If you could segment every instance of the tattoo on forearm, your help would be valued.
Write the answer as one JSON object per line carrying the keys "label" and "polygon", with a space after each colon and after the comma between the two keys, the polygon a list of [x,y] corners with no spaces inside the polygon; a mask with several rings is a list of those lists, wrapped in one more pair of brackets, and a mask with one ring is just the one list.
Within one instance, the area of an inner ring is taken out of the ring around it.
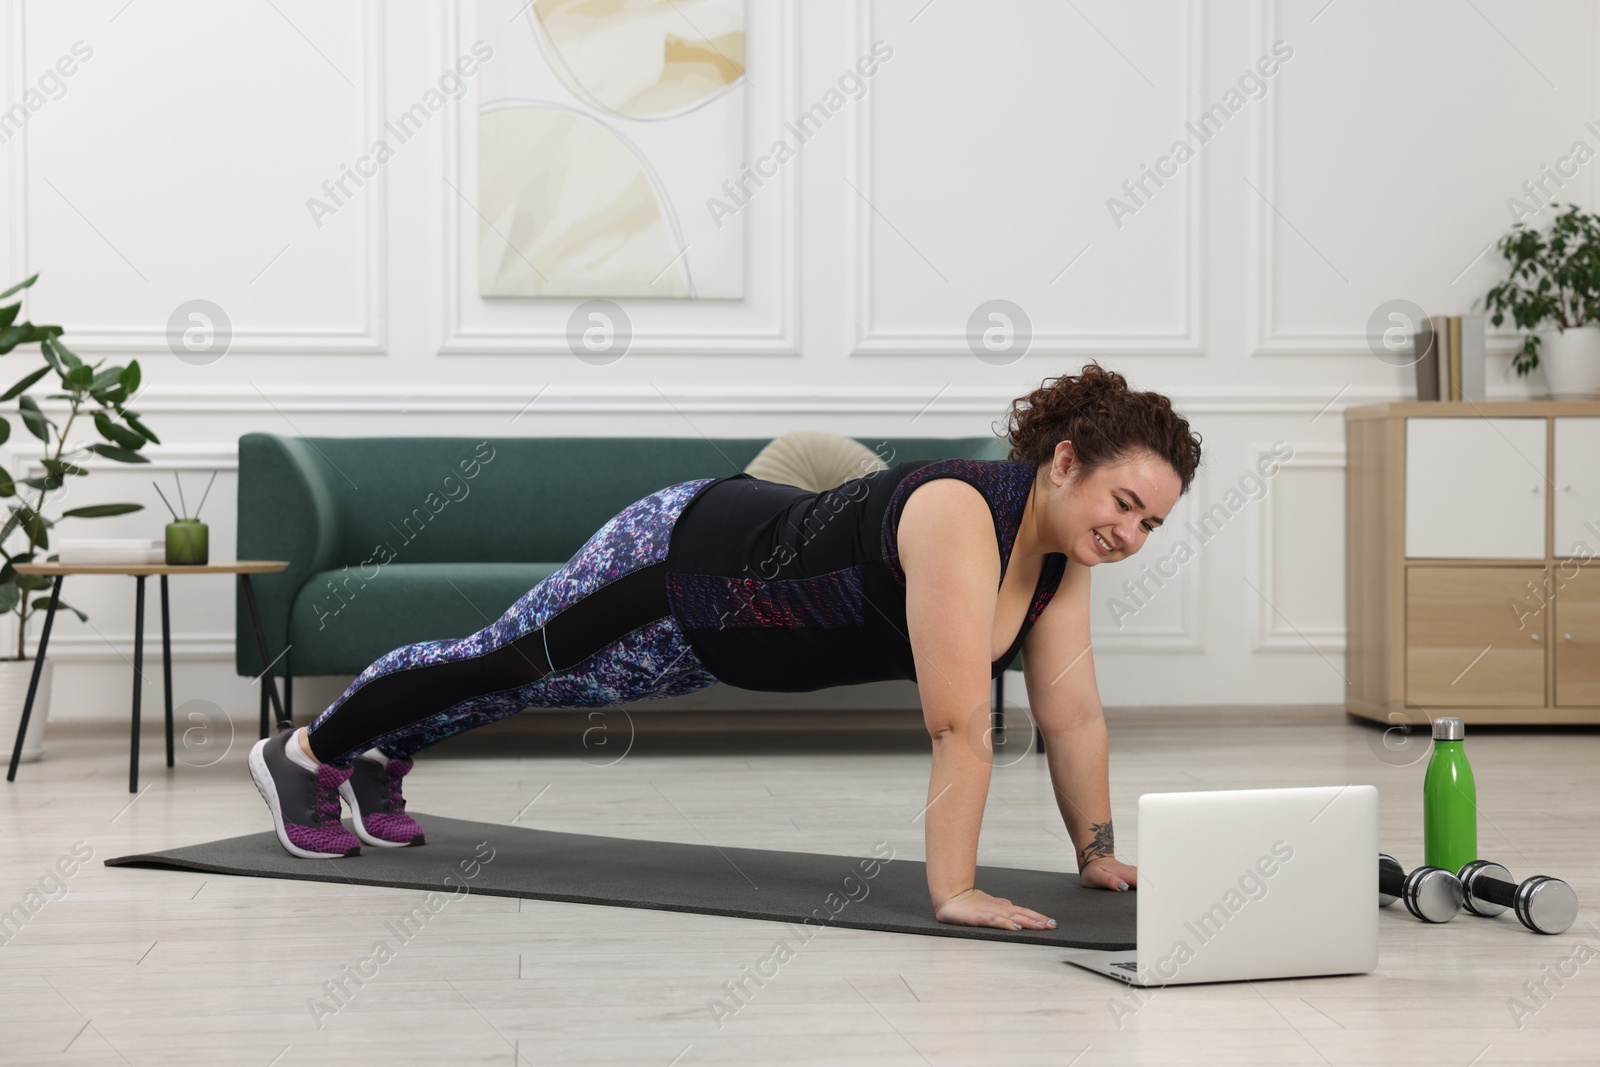
{"label": "tattoo on forearm", "polygon": [[1081,871],[1091,860],[1102,857],[1114,857],[1114,852],[1112,822],[1109,820],[1102,823],[1090,823],[1090,829],[1094,836],[1089,844],[1078,850],[1077,857],[1078,866]]}

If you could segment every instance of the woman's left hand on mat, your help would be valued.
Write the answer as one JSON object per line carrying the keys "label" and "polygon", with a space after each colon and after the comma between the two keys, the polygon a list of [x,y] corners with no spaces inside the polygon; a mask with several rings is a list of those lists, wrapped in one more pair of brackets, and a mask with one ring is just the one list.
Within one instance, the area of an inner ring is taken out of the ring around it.
{"label": "woman's left hand on mat", "polygon": [[1080,879],[1085,886],[1093,888],[1102,888],[1117,891],[1134,889],[1137,885],[1137,871],[1135,867],[1121,862],[1113,857],[1101,856],[1091,860],[1080,870]]}

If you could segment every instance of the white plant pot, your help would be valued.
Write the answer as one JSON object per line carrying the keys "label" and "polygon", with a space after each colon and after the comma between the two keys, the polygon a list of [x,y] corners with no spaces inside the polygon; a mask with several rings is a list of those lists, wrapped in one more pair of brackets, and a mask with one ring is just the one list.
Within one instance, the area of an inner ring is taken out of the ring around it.
{"label": "white plant pot", "polygon": [[1565,330],[1539,331],[1539,366],[1544,370],[1551,399],[1587,399],[1600,398],[1600,325],[1586,325]]}
{"label": "white plant pot", "polygon": [[[0,659],[0,742],[3,746],[3,759],[8,766],[36,660],[31,659]],[[20,756],[20,762],[36,762],[45,750],[42,741],[48,717],[54,661],[47,659],[43,665],[26,736]]]}

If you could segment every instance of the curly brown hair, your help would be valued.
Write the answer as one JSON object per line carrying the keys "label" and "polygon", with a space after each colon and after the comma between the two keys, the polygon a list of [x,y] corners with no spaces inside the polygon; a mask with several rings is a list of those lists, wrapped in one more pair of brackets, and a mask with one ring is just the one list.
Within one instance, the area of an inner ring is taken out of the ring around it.
{"label": "curly brown hair", "polygon": [[1124,377],[1091,361],[1077,376],[1063,375],[1045,380],[1039,388],[1011,403],[1005,435],[1010,444],[1009,460],[1028,460],[1038,466],[1052,461],[1058,442],[1070,439],[1078,458],[1080,476],[1144,450],[1166,461],[1181,478],[1181,494],[1188,492],[1201,458],[1201,436],[1191,431],[1188,422],[1174,411],[1168,396],[1155,392],[1130,390]]}

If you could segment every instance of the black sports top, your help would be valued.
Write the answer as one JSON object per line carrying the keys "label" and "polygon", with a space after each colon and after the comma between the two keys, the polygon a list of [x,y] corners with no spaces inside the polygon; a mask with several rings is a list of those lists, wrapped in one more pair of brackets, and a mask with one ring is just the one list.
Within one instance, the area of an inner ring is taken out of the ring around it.
{"label": "black sports top", "polygon": [[[905,576],[899,564],[896,532],[906,497],[914,487],[938,477],[956,477],[976,487],[988,502],[996,532],[1003,580],[1037,468],[1027,461],[945,459],[906,461],[819,493],[739,474],[711,480],[692,497],[675,522],[665,560],[668,604],[694,653],[719,681],[750,690],[794,692],[893,679],[916,680],[913,654],[907,634]],[[1022,628],[1003,658],[991,664],[991,678],[1000,674],[1056,591],[1067,564],[1064,553],[1048,553]]]}

